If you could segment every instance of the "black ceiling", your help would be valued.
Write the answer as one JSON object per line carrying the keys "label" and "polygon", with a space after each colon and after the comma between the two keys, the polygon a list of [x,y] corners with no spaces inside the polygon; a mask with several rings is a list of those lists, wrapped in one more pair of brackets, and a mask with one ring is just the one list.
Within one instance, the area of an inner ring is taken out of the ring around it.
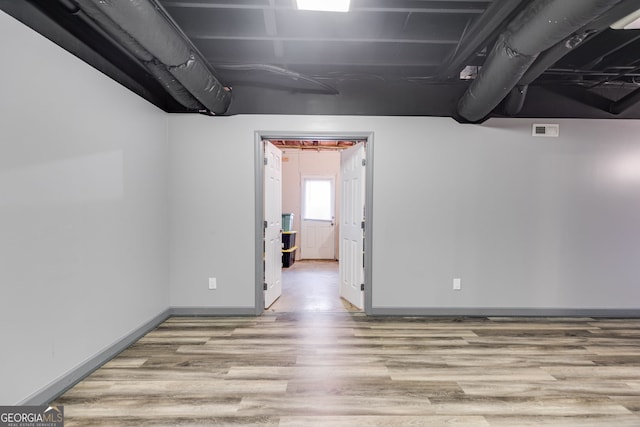
{"label": "black ceiling", "polygon": [[[315,114],[456,116],[457,104],[474,79],[460,79],[464,67],[473,75],[476,66],[482,66],[500,34],[532,2],[516,0],[352,0],[349,13],[298,11],[293,0],[149,0],[159,6],[204,57],[220,82],[232,90],[232,102],[225,114]],[[571,34],[577,47],[560,52],[562,45],[542,52],[525,77],[530,80],[523,105],[508,110],[510,116],[523,117],[640,118],[640,103],[636,103],[640,86],[640,30],[613,30],[603,21],[622,17],[640,8],[640,0],[618,1],[599,21]],[[162,86],[132,57],[73,13],[74,0],[0,0],[1,8],[168,112],[188,111],[165,92]],[[503,105],[491,111],[490,116],[505,116]],[[568,3],[577,3],[584,0],[563,0]],[[618,102],[626,96],[628,101]]]}

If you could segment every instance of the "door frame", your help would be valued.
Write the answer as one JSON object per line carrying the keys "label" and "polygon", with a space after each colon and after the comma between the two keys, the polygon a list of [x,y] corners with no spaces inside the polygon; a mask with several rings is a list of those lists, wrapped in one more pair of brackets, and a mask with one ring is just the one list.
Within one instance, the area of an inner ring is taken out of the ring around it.
{"label": "door frame", "polygon": [[263,261],[264,225],[264,139],[284,139],[345,140],[356,139],[365,141],[366,170],[365,177],[365,241],[364,274],[365,279],[364,290],[364,313],[370,315],[372,311],[373,224],[373,177],[374,155],[374,135],[373,131],[363,132],[324,132],[316,133],[288,131],[284,132],[262,131],[254,131],[254,181],[255,203],[254,217],[255,237],[255,260],[254,264],[255,278],[255,315],[261,315],[264,311],[264,294],[263,290],[264,278]]}

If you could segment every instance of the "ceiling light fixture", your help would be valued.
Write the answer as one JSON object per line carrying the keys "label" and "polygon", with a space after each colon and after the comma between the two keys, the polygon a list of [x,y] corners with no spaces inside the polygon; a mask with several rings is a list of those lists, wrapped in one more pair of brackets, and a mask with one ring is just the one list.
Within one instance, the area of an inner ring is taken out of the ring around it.
{"label": "ceiling light fixture", "polygon": [[325,11],[334,12],[348,12],[350,5],[350,0],[297,0],[297,6],[299,10]]}
{"label": "ceiling light fixture", "polygon": [[611,29],[624,29],[628,30],[635,29],[640,29],[640,10],[633,13],[618,21],[611,25]]}

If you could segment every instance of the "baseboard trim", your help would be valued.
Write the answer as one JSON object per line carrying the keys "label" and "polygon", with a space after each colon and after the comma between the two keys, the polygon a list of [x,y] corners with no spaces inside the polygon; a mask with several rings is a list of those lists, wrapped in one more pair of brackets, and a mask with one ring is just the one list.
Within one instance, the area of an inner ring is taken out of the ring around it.
{"label": "baseboard trim", "polygon": [[[175,316],[256,316],[256,311],[254,307],[170,307],[159,314],[106,349],[92,357],[60,378],[51,383],[22,401],[17,405],[44,405],[54,400],[82,380],[169,318]],[[494,316],[527,317],[583,317],[606,318],[640,318],[640,309],[579,309],[565,308],[559,309],[515,308],[428,308],[421,307],[407,308],[385,307],[372,307],[370,315],[376,316],[432,316],[436,317],[455,316],[483,317]]]}
{"label": "baseboard trim", "polygon": [[176,306],[170,308],[170,315],[173,316],[244,316],[256,316],[256,311],[254,307],[174,307]]}
{"label": "baseboard trim", "polygon": [[480,317],[502,317],[506,316],[511,317],[582,317],[605,318],[640,318],[640,309],[595,309],[588,308],[584,309],[566,308],[450,308],[428,307],[399,308],[393,307],[372,307],[370,315],[376,316],[432,316],[436,317],[457,316]]}
{"label": "baseboard trim", "polygon": [[172,316],[256,316],[256,311],[254,307],[170,307],[104,350],[84,362],[58,379],[21,401],[18,405],[43,405],[51,402],[106,363],[112,359],[128,347]]}
{"label": "baseboard trim", "polygon": [[109,361],[139,339],[155,328],[171,316],[169,308],[162,312],[115,343],[99,353],[84,362],[58,379],[33,394],[17,405],[44,405],[49,403],[55,399]]}

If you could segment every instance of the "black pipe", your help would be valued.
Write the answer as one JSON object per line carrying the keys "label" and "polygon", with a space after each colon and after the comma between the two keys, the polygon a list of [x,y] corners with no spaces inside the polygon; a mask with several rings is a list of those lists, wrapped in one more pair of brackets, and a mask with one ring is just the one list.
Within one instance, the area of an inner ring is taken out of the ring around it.
{"label": "black pipe", "polygon": [[524,1],[508,0],[494,0],[491,4],[462,37],[460,41],[460,48],[453,52],[449,58],[444,62],[444,66],[436,73],[439,75],[448,78],[456,77],[467,64],[468,60],[493,37],[495,36],[503,24],[521,5]]}
{"label": "black pipe", "polygon": [[167,69],[163,64],[161,64],[154,60],[144,64],[149,71],[170,95],[183,106],[189,109],[198,111],[205,108],[197,99],[193,97],[189,91],[182,85],[176,79]]}
{"label": "black pipe", "polygon": [[218,81],[205,64],[192,55],[189,60],[179,66],[173,67],[169,67],[168,70],[197,100],[214,113],[223,113],[227,110],[230,100],[230,92]]}
{"label": "black pipe", "polygon": [[104,31],[121,46],[125,47],[127,51],[131,52],[135,57],[144,62],[151,61],[155,58],[132,37],[127,33],[110,18],[106,15],[90,0],[75,0],[82,10],[74,13],[84,18],[86,15],[92,20]]}
{"label": "black pipe", "polygon": [[491,112],[517,84],[537,58],[540,53],[558,43],[620,2],[622,0],[583,0],[577,1],[555,0],[534,0],[527,5],[500,36],[476,79],[458,103],[458,117],[470,122],[477,122],[488,116]]}
{"label": "black pipe", "polygon": [[[187,38],[177,29],[156,0],[124,0],[120,1],[86,0],[75,0],[81,8],[144,62],[149,70],[156,78],[172,95],[179,102],[191,110],[196,104],[216,114],[224,114],[230,105],[231,94],[218,80],[208,66],[206,62]],[[160,63],[165,67],[166,72],[159,69]],[[190,96],[182,89],[186,88]]]}
{"label": "black pipe", "polygon": [[524,105],[524,104],[528,90],[528,86],[522,86],[518,85],[512,89],[508,96],[504,99],[503,110],[504,114],[511,117],[516,115],[520,113]]}
{"label": "black pipe", "polygon": [[74,11],[70,10],[74,16],[76,16],[106,39],[111,41],[122,52],[130,57],[149,72],[169,95],[185,108],[192,110],[200,110],[205,108],[169,73],[165,66],[159,63],[141,46],[133,39],[125,33],[117,28],[107,17],[94,10],[91,16],[79,8]]}
{"label": "black pipe", "polygon": [[584,42],[589,37],[593,35],[596,31],[586,30],[570,36],[538,56],[536,60],[523,76],[518,85],[529,85],[547,70],[547,69]]}
{"label": "black pipe", "polygon": [[[200,110],[206,108],[197,100],[179,83],[175,77],[171,75],[165,66],[157,61],[150,53],[111,19],[107,16],[89,0],[74,0],[82,7],[70,12],[80,18],[106,38],[111,40],[116,46],[140,62],[149,72],[176,101],[186,108],[192,110]],[[69,2],[72,0],[65,0]]]}
{"label": "black pipe", "polygon": [[89,3],[114,22],[152,55],[162,63],[168,66],[176,66],[184,63],[189,59],[190,51],[188,44],[176,33],[167,21],[149,1],[134,1],[130,0],[118,1],[88,0],[77,0],[83,8]]}
{"label": "black pipe", "polygon": [[37,31],[47,38],[97,69],[128,89],[165,111],[186,112],[149,74],[143,63],[118,43],[83,12],[77,9],[77,5],[69,0],[63,3],[56,0],[0,0],[0,9]]}
{"label": "black pipe", "polygon": [[458,105],[458,114],[464,120],[471,122],[482,121],[502,100],[516,85],[524,73],[535,60],[535,56],[529,56],[521,54],[509,48],[508,44],[503,35],[501,35],[475,80],[461,99]]}

